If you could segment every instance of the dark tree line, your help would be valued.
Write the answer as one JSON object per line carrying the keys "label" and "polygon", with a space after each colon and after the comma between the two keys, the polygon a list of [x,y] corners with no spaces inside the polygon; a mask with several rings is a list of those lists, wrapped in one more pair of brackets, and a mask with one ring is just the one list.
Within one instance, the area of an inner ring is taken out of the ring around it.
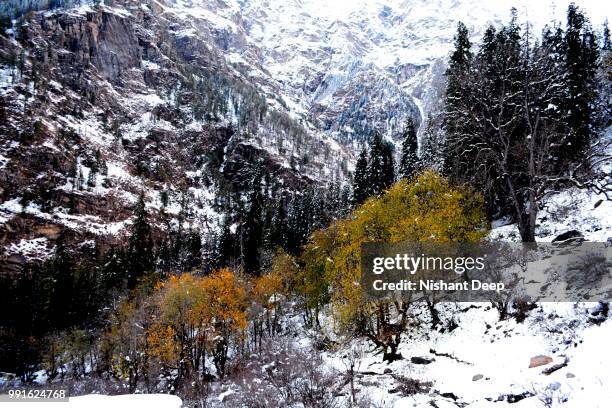
{"label": "dark tree line", "polygon": [[290,191],[278,186],[271,186],[271,182],[262,176],[263,169],[257,168],[252,173],[252,182],[242,201],[239,196],[234,201],[238,202],[237,208],[227,207],[215,241],[214,267],[218,268],[227,266],[240,267],[248,273],[258,274],[268,266],[273,255],[279,248],[292,255],[298,255],[314,230],[328,225],[333,221],[346,215],[351,207],[351,192],[349,186],[333,182],[326,186],[309,185],[300,190]]}
{"label": "dark tree line", "polygon": [[383,140],[381,134],[376,132],[373,137],[370,146],[369,152],[364,148],[360,154],[356,164],[353,181],[353,205],[358,205],[364,202],[368,198],[374,196],[379,196],[395,182],[395,170],[393,154],[393,144]]}
{"label": "dark tree line", "polygon": [[599,190],[605,189],[594,174],[592,165],[607,158],[592,146],[599,146],[597,111],[598,91],[596,77],[600,59],[597,39],[582,11],[572,4],[568,10],[566,28],[547,27],[538,41],[527,29],[519,26],[514,8],[509,23],[497,31],[492,25],[486,31],[480,48],[474,53],[465,25],[460,22],[455,39],[455,49],[449,60],[443,127],[446,136],[443,146],[443,171],[455,181],[472,183],[485,194],[491,216],[510,214],[515,218],[523,241],[535,241],[536,218],[541,201],[551,190],[571,185],[586,186],[588,180],[596,180],[591,186]]}
{"label": "dark tree line", "polygon": [[[357,159],[353,180],[353,205],[359,205],[370,197],[378,197],[396,182],[396,172],[394,160],[394,147],[390,142],[384,141],[379,133],[375,133],[370,144],[369,150],[364,148]],[[398,172],[398,178],[409,178],[424,167],[424,163],[418,158],[418,148],[417,129],[413,119],[408,119],[403,132],[403,139]]]}

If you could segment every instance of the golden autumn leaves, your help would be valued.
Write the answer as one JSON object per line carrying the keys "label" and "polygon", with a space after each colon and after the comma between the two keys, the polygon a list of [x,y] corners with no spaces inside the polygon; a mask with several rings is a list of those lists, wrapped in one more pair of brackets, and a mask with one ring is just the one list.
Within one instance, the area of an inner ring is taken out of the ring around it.
{"label": "golden autumn leaves", "polygon": [[361,275],[360,244],[367,242],[384,242],[391,243],[404,241],[423,242],[472,242],[480,240],[487,234],[488,226],[481,196],[469,188],[452,186],[447,180],[431,170],[426,171],[410,180],[401,180],[379,197],[371,198],[356,208],[348,218],[337,221],[326,229],[315,232],[306,246],[302,258],[302,287],[309,306],[315,309],[315,317],[321,307],[328,304],[338,326],[365,335],[386,352],[390,345],[397,347],[400,335],[406,328],[407,303],[399,301],[393,302],[384,301],[370,302],[365,300],[363,290],[359,284]]}
{"label": "golden autumn leaves", "polygon": [[248,309],[255,305],[269,313],[274,307],[274,298],[282,288],[281,278],[275,273],[267,274],[249,281],[225,268],[203,277],[195,276],[189,273],[171,277],[168,281],[158,284],[156,296],[157,320],[147,332],[150,355],[158,359],[163,364],[179,369],[192,370],[203,366],[206,353],[211,352],[219,376],[223,377],[230,345],[241,343],[248,325]]}
{"label": "golden autumn leaves", "polygon": [[352,319],[362,303],[362,289],[358,284],[361,272],[360,257],[361,244],[365,242],[474,242],[484,237],[488,229],[482,197],[469,188],[452,186],[446,179],[431,171],[427,171],[412,180],[401,180],[379,197],[370,199],[354,210],[350,217],[336,222],[325,230],[317,231],[307,245],[303,256],[306,294],[315,293],[314,287],[326,283],[325,291],[331,294],[332,309],[339,322],[346,323]]}

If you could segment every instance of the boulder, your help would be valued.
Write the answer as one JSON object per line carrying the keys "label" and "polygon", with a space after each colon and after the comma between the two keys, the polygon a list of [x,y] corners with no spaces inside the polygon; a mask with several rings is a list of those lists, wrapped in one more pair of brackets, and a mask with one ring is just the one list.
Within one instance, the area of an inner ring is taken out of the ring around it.
{"label": "boulder", "polygon": [[553,360],[550,356],[540,355],[531,358],[529,368],[532,368],[541,366],[546,365],[552,362]]}
{"label": "boulder", "polygon": [[552,242],[562,242],[583,241],[584,239],[584,235],[580,232],[576,230],[569,230],[559,235],[552,240]]}
{"label": "boulder", "polygon": [[473,376],[472,381],[476,381],[481,380],[484,376],[482,374],[478,374]]}

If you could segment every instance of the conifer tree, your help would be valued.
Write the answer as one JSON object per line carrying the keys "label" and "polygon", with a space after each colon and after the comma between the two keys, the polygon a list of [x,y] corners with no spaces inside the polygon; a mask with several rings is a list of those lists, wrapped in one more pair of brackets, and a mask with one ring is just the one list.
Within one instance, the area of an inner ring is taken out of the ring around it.
{"label": "conifer tree", "polygon": [[426,122],[426,126],[422,138],[421,154],[419,159],[420,167],[423,168],[429,168],[434,169],[441,173],[443,172],[442,165],[443,158],[441,153],[443,152],[442,137],[439,121],[430,114]]}
{"label": "conifer tree", "polygon": [[410,117],[406,124],[403,135],[403,142],[401,156],[400,160],[399,175],[402,178],[410,178],[417,170],[419,166],[419,160],[417,155],[418,145],[416,130],[414,124],[414,122]]}
{"label": "conifer tree", "polygon": [[285,200],[282,196],[276,204],[275,210],[272,219],[269,234],[268,240],[270,244],[270,248],[273,249],[279,246],[284,248],[286,245],[286,226],[287,216],[285,206]]}
{"label": "conifer tree", "polygon": [[302,247],[308,239],[312,230],[314,223],[313,190],[309,188],[304,191],[295,195],[292,200],[288,216],[287,227],[287,252],[293,255],[299,255],[302,251]]}
{"label": "conifer tree", "polygon": [[202,240],[199,231],[191,228],[186,234],[185,232],[183,239],[182,252],[180,256],[181,268],[184,271],[189,271],[202,266]]}
{"label": "conifer tree", "polygon": [[341,189],[340,198],[340,209],[338,215],[341,218],[346,216],[351,209],[352,199],[352,195],[351,186],[348,184],[344,184]]}
{"label": "conifer tree", "polygon": [[217,249],[218,258],[217,261],[218,267],[223,267],[230,266],[236,258],[236,244],[234,235],[231,231],[230,227],[231,223],[231,219],[227,214],[223,219],[221,231],[218,242]]}
{"label": "conifer tree", "polygon": [[445,96],[444,118],[443,125],[447,136],[444,144],[443,159],[443,167],[446,174],[453,178],[462,172],[460,164],[466,162],[464,148],[458,149],[457,147],[464,144],[458,141],[464,134],[463,129],[464,123],[463,118],[467,108],[470,104],[470,90],[467,79],[469,74],[472,57],[471,44],[467,27],[460,21],[457,27],[457,32],[454,38],[454,50],[450,58],[448,67],[445,73],[447,80],[447,86]]}
{"label": "conifer tree", "polygon": [[364,202],[368,197],[368,186],[369,182],[368,171],[368,156],[367,151],[364,147],[361,152],[356,163],[355,171],[353,181],[353,195],[352,197],[353,205],[358,205]]}
{"label": "conifer tree", "polygon": [[601,47],[603,51],[611,51],[612,49],[612,45],[610,32],[608,24],[608,20],[606,19],[604,23],[603,31],[602,36],[602,47]]}
{"label": "conifer tree", "polygon": [[393,151],[391,145],[383,140],[381,134],[375,131],[371,146],[367,174],[368,196],[378,196],[393,184],[394,180],[394,174]]}
{"label": "conifer tree", "polygon": [[134,221],[131,228],[131,235],[128,242],[128,262],[129,262],[127,274],[128,282],[128,287],[134,288],[139,278],[143,276],[144,274],[153,270],[154,263],[153,246],[150,227],[148,221],[148,216],[145,208],[144,193],[141,192],[134,210]]}
{"label": "conifer tree", "polygon": [[261,173],[257,169],[252,184],[252,189],[249,195],[248,202],[249,207],[242,220],[241,228],[242,250],[242,264],[246,272],[251,273],[258,274],[261,266],[260,255],[259,251],[263,243],[263,234],[262,217],[263,197],[261,191]]}
{"label": "conifer tree", "polygon": [[113,290],[125,288],[125,282],[124,282],[126,267],[125,252],[120,248],[112,247],[103,255],[99,271],[100,275],[101,284],[105,294],[110,294]]}
{"label": "conifer tree", "polygon": [[572,161],[579,157],[589,145],[594,119],[593,105],[591,102],[596,98],[597,90],[595,82],[599,53],[595,37],[582,11],[576,5],[572,4],[568,7],[567,18],[567,26],[565,36],[565,67],[566,71],[565,86],[567,93],[563,109],[567,114],[567,122],[571,130],[570,136],[566,141],[562,154],[562,158]]}

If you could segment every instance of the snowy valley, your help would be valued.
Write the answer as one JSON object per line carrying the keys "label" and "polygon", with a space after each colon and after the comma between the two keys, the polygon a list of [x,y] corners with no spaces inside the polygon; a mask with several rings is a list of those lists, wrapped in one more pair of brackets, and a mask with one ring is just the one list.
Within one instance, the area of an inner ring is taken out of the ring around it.
{"label": "snowy valley", "polygon": [[[240,407],[605,408],[612,406],[612,354],[606,349],[612,339],[608,286],[599,301],[542,302],[515,294],[485,302],[401,301],[392,294],[385,300],[370,300],[362,290],[361,245],[373,242],[536,242],[578,246],[582,241],[605,243],[602,276],[612,278],[612,46],[607,22],[612,16],[612,5],[596,0],[567,1],[383,0],[5,0],[0,5],[0,398],[12,389],[64,389],[72,396],[55,407]],[[554,274],[542,286],[563,285]],[[7,406],[38,406],[39,402],[18,402]]]}

